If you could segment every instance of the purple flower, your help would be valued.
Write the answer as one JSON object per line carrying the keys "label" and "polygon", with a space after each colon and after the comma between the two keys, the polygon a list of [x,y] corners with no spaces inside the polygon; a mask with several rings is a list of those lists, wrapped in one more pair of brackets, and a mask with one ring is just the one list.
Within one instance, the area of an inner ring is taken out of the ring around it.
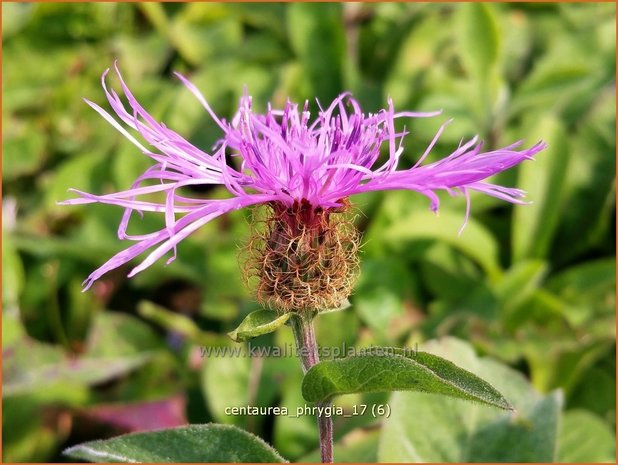
{"label": "purple flower", "polygon": [[[348,93],[342,94],[312,120],[305,104],[301,110],[297,104],[288,101],[283,110],[267,109],[265,114],[253,113],[251,97],[245,94],[241,99],[238,111],[230,123],[218,117],[195,86],[179,74],[175,74],[201,103],[224,134],[210,153],[206,153],[152,117],[135,99],[115,66],[129,108],[114,90],[108,89],[105,81],[109,69],[103,73],[102,84],[107,98],[119,121],[93,102],[85,101],[154,162],[128,190],[105,195],[96,195],[74,190],[80,196],[62,204],[105,203],[120,206],[125,209],[118,231],[119,238],[134,241],[133,245],[117,254],[90,275],[85,282],[85,290],[105,273],[126,263],[151,248],[150,254],[128,274],[134,276],[171,251],[174,260],[178,243],[208,222],[230,211],[258,204],[276,205],[279,210],[292,209],[301,204],[307,209],[319,212],[338,211],[347,204],[348,197],[362,192],[408,188],[430,198],[432,211],[439,207],[438,190],[464,194],[469,203],[469,191],[478,191],[512,203],[523,203],[524,191],[488,183],[483,180],[530,158],[547,146],[542,141],[526,150],[516,150],[521,141],[501,149],[484,152],[476,137],[461,145],[449,156],[431,164],[423,163],[450,120],[444,123],[413,167],[397,171],[398,162],[403,152],[403,140],[407,132],[395,130],[395,119],[437,116],[441,113],[395,112],[392,101],[388,99],[388,107],[375,114],[364,114],[359,105]],[[165,216],[165,228],[143,235],[127,235],[127,227],[133,211],[139,212],[162,212]],[[177,193],[181,187],[205,184],[225,185],[231,196],[227,200],[190,198]],[[152,193],[163,193],[166,200],[159,203],[139,199]],[[143,145],[124,126],[138,133],[148,145]],[[383,162],[380,158],[381,149],[386,144],[389,153]],[[228,162],[225,154],[232,154],[232,162]]]}

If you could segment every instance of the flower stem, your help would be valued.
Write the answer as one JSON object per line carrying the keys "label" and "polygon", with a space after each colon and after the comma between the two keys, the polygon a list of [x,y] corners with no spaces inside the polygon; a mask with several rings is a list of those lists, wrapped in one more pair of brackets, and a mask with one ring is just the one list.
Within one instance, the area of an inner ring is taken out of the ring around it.
{"label": "flower stem", "polygon": [[[297,352],[302,364],[304,374],[314,365],[319,362],[318,350],[313,323],[314,312],[310,310],[305,310],[294,314],[290,321],[295,340]],[[321,456],[322,463],[333,463],[333,429],[332,418],[323,414],[318,414],[317,419],[319,431]],[[318,407],[324,407],[328,404],[319,402]]]}

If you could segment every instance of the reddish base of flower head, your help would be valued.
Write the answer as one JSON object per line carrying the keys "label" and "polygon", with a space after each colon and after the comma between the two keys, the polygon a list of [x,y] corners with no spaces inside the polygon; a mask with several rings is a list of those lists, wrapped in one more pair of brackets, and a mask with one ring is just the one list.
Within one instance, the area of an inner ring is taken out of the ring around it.
{"label": "reddish base of flower head", "polygon": [[283,312],[290,312],[311,309],[319,310],[337,307],[351,292],[359,270],[358,252],[359,244],[359,234],[346,215],[347,208],[327,209],[312,207],[308,201],[303,200],[288,208],[279,203],[272,203],[264,217],[254,222],[254,233],[247,246],[246,275],[249,281],[256,281],[256,299],[264,305]]}

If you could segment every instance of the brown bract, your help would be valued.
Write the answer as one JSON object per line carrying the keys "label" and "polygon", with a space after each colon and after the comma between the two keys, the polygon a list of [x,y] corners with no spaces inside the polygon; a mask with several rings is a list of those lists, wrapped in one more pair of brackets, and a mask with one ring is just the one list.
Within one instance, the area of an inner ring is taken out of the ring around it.
{"label": "brown bract", "polygon": [[305,309],[320,310],[335,308],[351,293],[359,268],[358,254],[360,235],[348,216],[349,205],[346,200],[343,207],[332,209],[314,208],[305,199],[289,207],[276,203],[263,207],[254,215],[252,235],[244,252],[244,273],[247,280],[256,287],[256,299],[264,305],[282,312],[293,312]]}

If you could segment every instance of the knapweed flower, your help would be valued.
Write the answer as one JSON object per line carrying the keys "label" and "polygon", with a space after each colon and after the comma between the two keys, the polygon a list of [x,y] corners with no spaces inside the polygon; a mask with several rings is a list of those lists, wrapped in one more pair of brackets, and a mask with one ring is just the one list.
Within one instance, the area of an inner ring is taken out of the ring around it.
{"label": "knapweed flower", "polygon": [[[395,130],[395,120],[403,118],[432,117],[441,113],[396,112],[389,98],[387,108],[366,115],[349,93],[342,94],[312,120],[306,101],[302,108],[289,100],[281,111],[268,107],[264,114],[253,112],[251,99],[245,91],[236,114],[230,122],[218,117],[195,86],[179,73],[175,74],[202,105],[222,131],[222,137],[208,154],[154,118],[137,102],[115,66],[126,101],[106,85],[107,69],[102,75],[102,86],[118,120],[93,102],[85,101],[154,162],[128,190],[104,195],[96,195],[73,190],[80,196],[64,204],[103,203],[117,205],[125,209],[118,231],[119,238],[134,241],[133,245],[117,254],[90,275],[85,282],[86,289],[105,273],[127,263],[146,251],[150,251],[144,260],[129,273],[130,278],[169,253],[168,263],[175,258],[177,245],[201,226],[230,211],[256,205],[268,205],[270,213],[252,243],[253,268],[259,277],[258,296],[260,300],[282,310],[332,307],[349,294],[356,268],[357,235],[348,221],[336,218],[350,207],[349,197],[363,192],[398,189],[412,190],[429,197],[431,210],[437,211],[439,205],[438,190],[463,194],[469,203],[469,191],[477,191],[513,203],[522,203],[523,191],[485,182],[486,178],[514,166],[546,148],[542,141],[526,150],[517,150],[522,141],[500,149],[484,152],[476,137],[458,146],[453,153],[434,163],[424,163],[449,121],[443,125],[411,168],[397,170],[406,132]],[[165,228],[148,234],[132,236],[126,232],[132,212],[161,212],[165,218]],[[191,198],[180,192],[182,187],[207,184],[224,185],[231,195],[226,199]],[[161,192],[161,202],[146,201],[143,196]],[[148,144],[143,144],[125,128],[130,128]],[[383,145],[387,150],[381,157]]]}

